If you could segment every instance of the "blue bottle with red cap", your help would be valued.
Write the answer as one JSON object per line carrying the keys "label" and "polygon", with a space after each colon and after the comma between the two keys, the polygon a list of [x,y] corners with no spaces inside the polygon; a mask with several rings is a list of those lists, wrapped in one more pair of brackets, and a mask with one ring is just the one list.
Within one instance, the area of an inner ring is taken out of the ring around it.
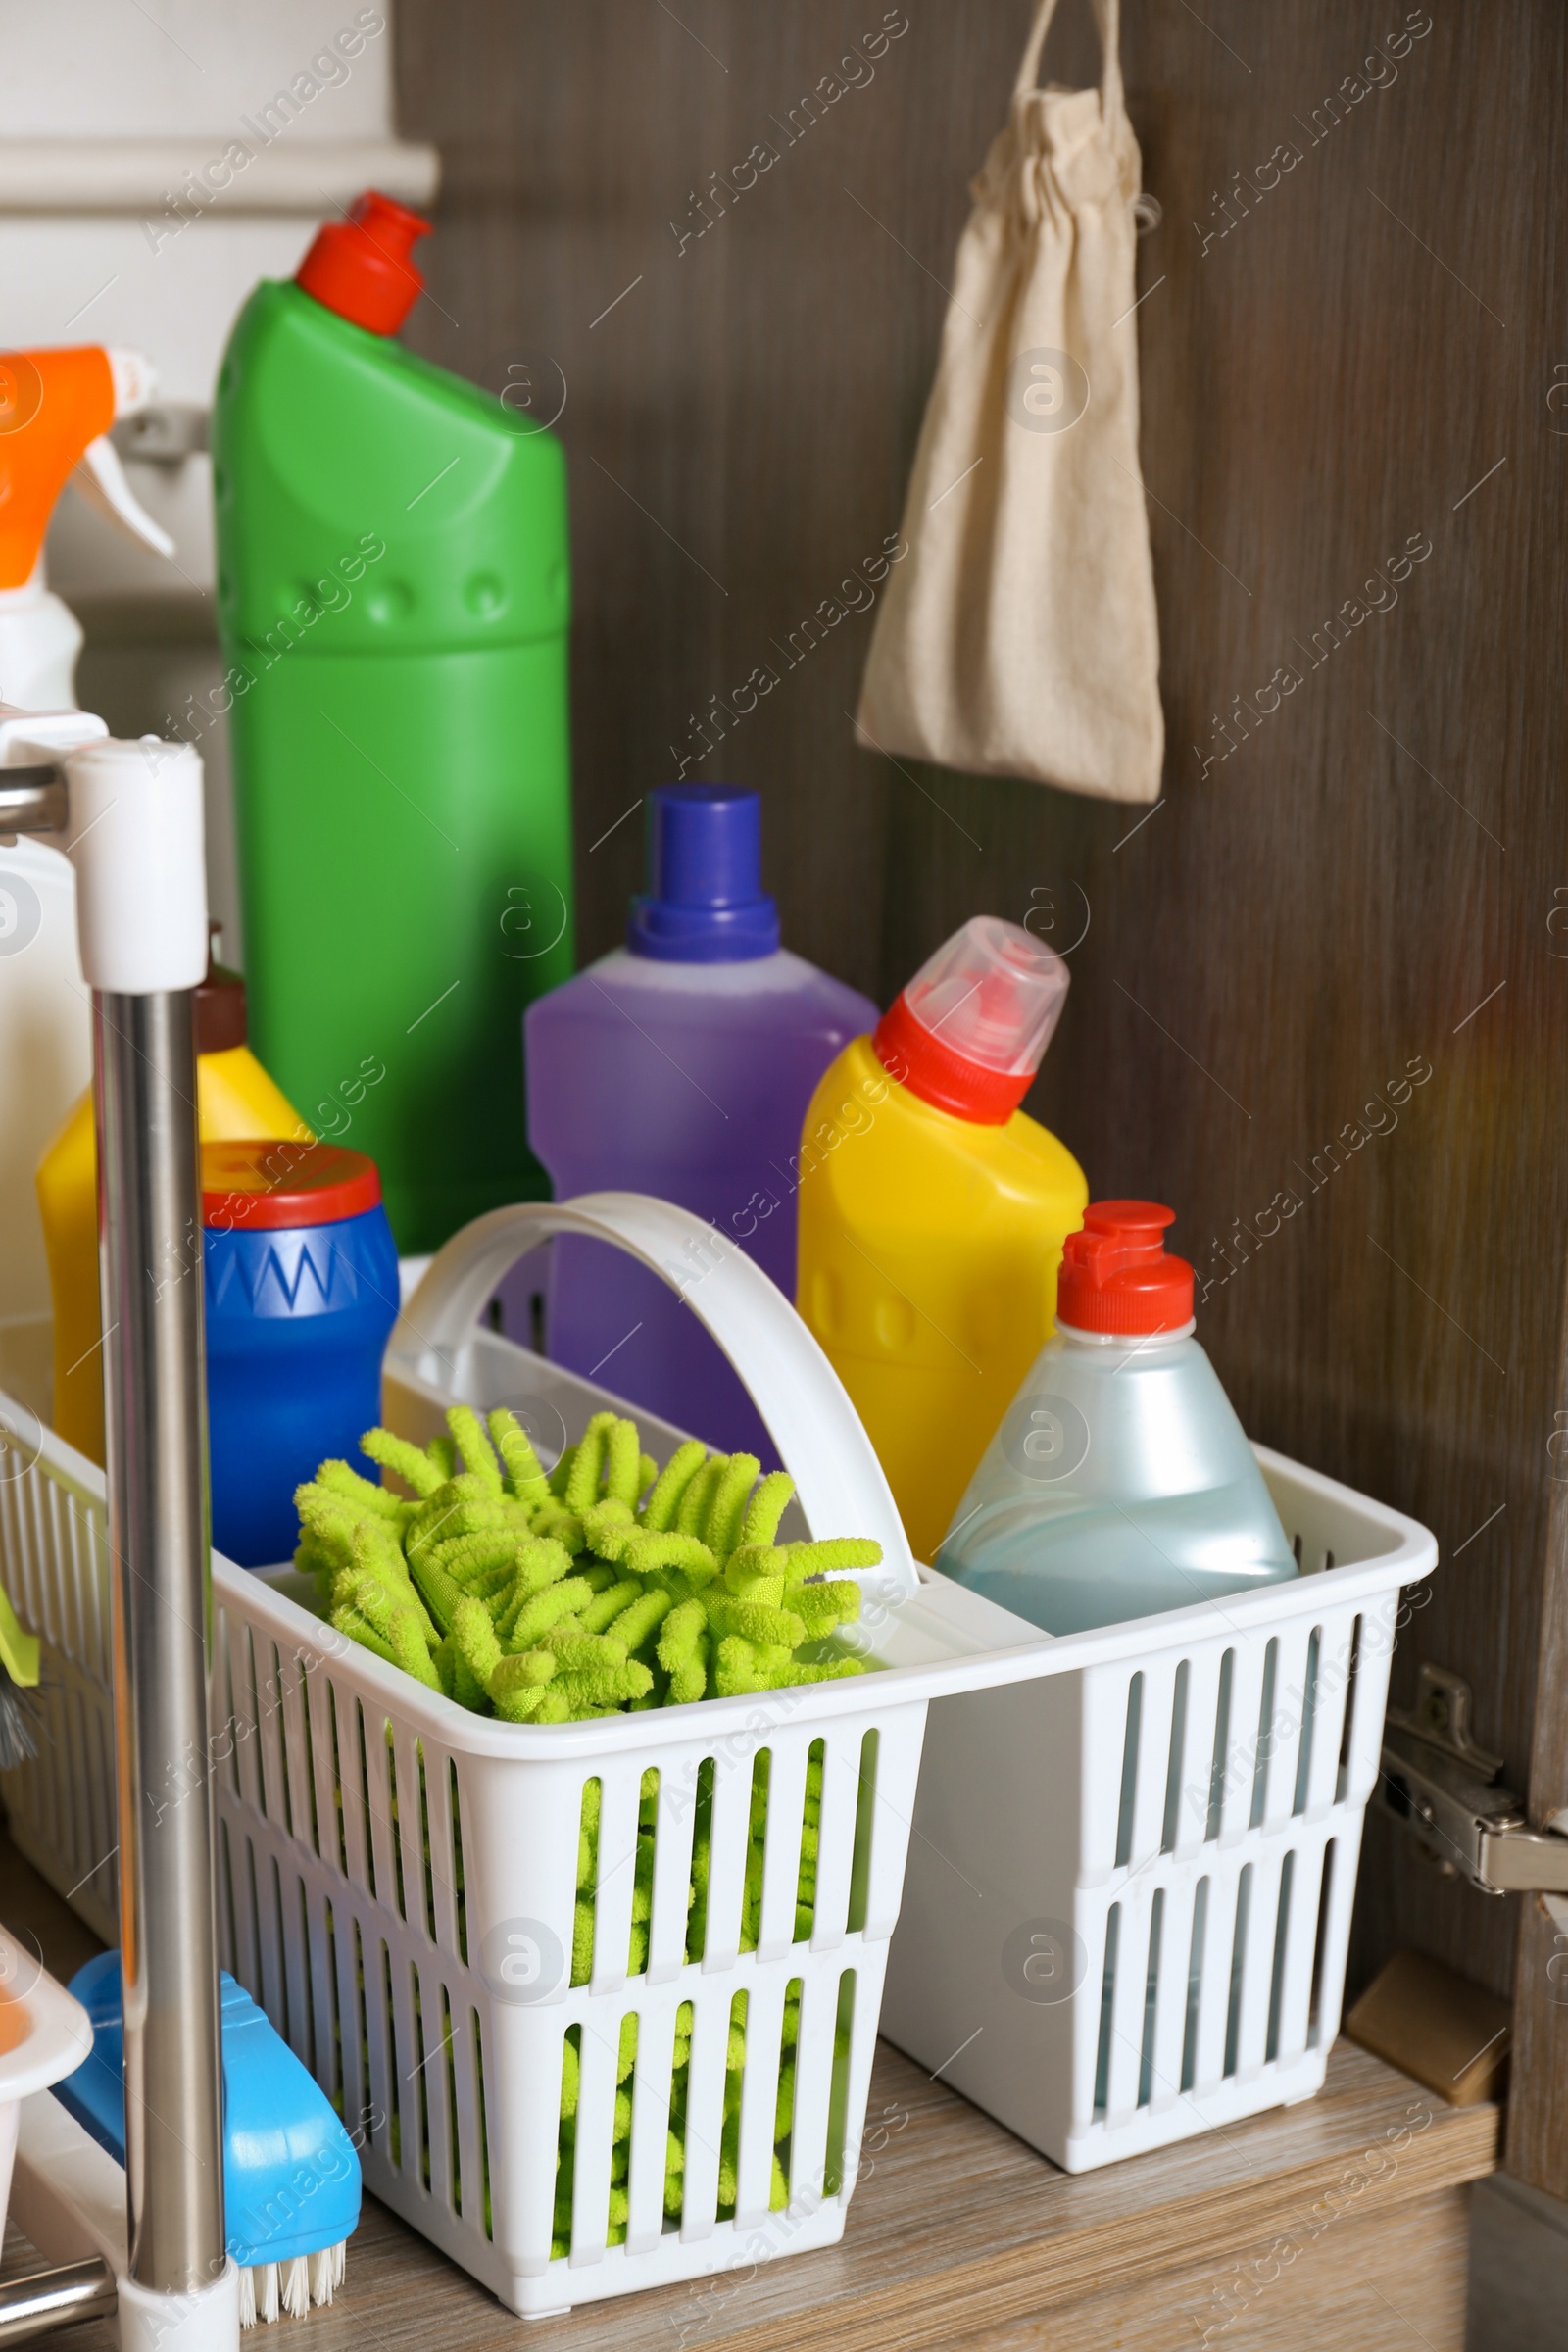
{"label": "blue bottle with red cap", "polygon": [[261,1141],[203,1144],[203,1249],[213,1543],[242,1567],[258,1568],[289,1561],[298,1538],[293,1493],[327,1458],[356,1458],[359,1437],[380,1420],[379,1366],[399,1306],[398,1259],[374,1163],[362,1153],[330,1144]]}
{"label": "blue bottle with red cap", "polygon": [[1223,1598],[1295,1576],[1298,1568],[1251,1448],[1208,1357],[1194,1336],[1194,1269],[1163,1247],[1173,1211],[1144,1200],[1092,1202],[1080,1230],[1066,1237],[1057,1287],[1055,1327],[1004,1418],[960,1500],[936,1561],[940,1570],[1053,1635],[1061,1636]]}
{"label": "blue bottle with red cap", "polygon": [[[802,1121],[818,1079],[849,1040],[876,1024],[877,1008],[863,996],[782,948],[776,904],[760,887],[760,803],[757,792],[714,784],[657,787],[648,797],[648,891],[633,901],[625,945],[529,1006],[524,1025],[529,1140],[561,1199],[607,1188],[644,1192],[687,1207],[748,1252],[792,1298],[796,1267],[796,1200]],[[671,1289],[596,1242],[553,1243],[544,1334],[550,1357],[720,1447],[776,1459],[759,1414],[714,1343]],[[509,1331],[519,1293],[505,1293]]]}

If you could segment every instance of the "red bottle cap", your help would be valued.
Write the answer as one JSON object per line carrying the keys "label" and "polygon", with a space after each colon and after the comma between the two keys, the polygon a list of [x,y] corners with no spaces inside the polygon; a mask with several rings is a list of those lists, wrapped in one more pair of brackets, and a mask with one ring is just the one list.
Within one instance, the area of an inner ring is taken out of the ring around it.
{"label": "red bottle cap", "polygon": [[204,1227],[221,1230],[269,1230],[317,1226],[341,1221],[378,1206],[382,1197],[375,1163],[362,1153],[329,1143],[259,1140],[204,1143],[201,1148]]}
{"label": "red bottle cap", "polygon": [[1078,1330],[1111,1334],[1150,1335],[1180,1329],[1194,1317],[1194,1273],[1190,1263],[1165,1251],[1162,1235],[1176,1219],[1168,1207],[1139,1200],[1112,1200],[1089,1204],[1083,1228],[1067,1237],[1057,1288],[1057,1320]]}
{"label": "red bottle cap", "polygon": [[431,232],[431,224],[418,215],[372,190],[357,199],[346,220],[328,222],[318,232],[298,270],[295,283],[326,307],[368,330],[384,335],[395,334],[423,287],[423,279],[411,258],[414,242]]}
{"label": "red bottle cap", "polygon": [[1031,1085],[1034,1072],[1001,1073],[990,1071],[953,1051],[915,1016],[902,992],[883,1015],[872,1037],[873,1049],[888,1073],[933,1106],[976,1124],[1004,1125]]}
{"label": "red bottle cap", "polygon": [[995,916],[973,917],[933,956],[898,997],[873,1033],[873,1049],[889,1073],[933,1106],[973,1123],[1004,1125],[1028,1090],[1055,1025],[1070,980],[1062,958],[1023,928]]}

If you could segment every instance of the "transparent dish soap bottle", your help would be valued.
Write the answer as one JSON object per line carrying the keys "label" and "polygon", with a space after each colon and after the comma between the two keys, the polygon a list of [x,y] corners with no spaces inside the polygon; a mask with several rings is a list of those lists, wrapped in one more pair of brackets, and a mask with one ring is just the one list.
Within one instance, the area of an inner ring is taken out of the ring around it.
{"label": "transparent dish soap bottle", "polygon": [[1293,1577],[1298,1569],[1250,1446],[1195,1331],[1193,1269],[1162,1247],[1172,1210],[1140,1200],[1091,1203],[1082,1230],[1066,1238],[1057,1291],[1056,1325],[983,1455],[936,1557],[941,1571],[1053,1635],[1062,1636],[1224,1597]]}

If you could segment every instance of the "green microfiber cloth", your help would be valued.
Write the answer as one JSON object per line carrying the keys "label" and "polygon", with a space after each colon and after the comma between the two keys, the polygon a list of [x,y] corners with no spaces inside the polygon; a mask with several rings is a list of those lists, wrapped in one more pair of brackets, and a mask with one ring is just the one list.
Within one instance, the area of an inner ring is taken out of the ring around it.
{"label": "green microfiber cloth", "polygon": [[514,1414],[452,1406],[445,1431],[422,1447],[378,1428],[361,1440],[362,1454],[409,1491],[403,1496],[332,1459],[295,1492],[301,1531],[296,1564],[315,1575],[321,1603],[337,1630],[473,1711],[537,1724],[773,1690],[865,1671],[862,1659],[827,1645],[859,1615],[860,1588],[841,1573],[877,1565],[880,1546],[856,1537],[782,1545],[774,1539],[795,1488],[785,1472],[761,1476],[756,1456],[710,1454],[696,1440],[682,1444],[662,1470],[642,1449],[635,1422],[607,1410],[596,1414],[548,1476]]}
{"label": "green microfiber cloth", "polygon": [[10,1769],[30,1760],[37,1752],[35,1717],[37,1702],[32,1695],[40,1681],[40,1639],[24,1631],[3,1589],[0,1589],[0,1769]]}
{"label": "green microfiber cloth", "polygon": [[[623,2018],[618,2041],[607,2243],[621,2243],[626,2236],[629,2143],[636,2085],[638,2020],[634,2013]],[[573,2206],[576,2120],[580,2088],[580,2026],[570,2027],[564,2039],[552,2256],[558,2260],[569,2255]],[[749,1999],[744,1989],[732,2001],[724,2061],[725,2090],[719,2156],[718,2220],[732,2219],[738,2192],[739,2123],[746,2059]],[[601,1784],[595,1779],[584,1785],[579,1839],[571,1984],[588,1984],[593,1971]],[[801,1992],[793,1984],[786,1995],[773,2117],[770,2210],[788,2206]],[[693,2006],[684,2002],[677,2013],[664,2173],[664,2212],[673,2221],[682,2218]],[[647,1967],[658,1776],[651,1768],[642,1785],[628,1975],[637,1976]],[[823,1778],[822,1761],[813,1753],[807,1768],[794,1938],[807,1941],[812,1932]],[[756,1950],[760,1939],[768,1793],[765,1774],[760,1774],[753,1788],[740,1949]],[[702,1957],[711,1836],[711,1794],[699,1797],[688,1906],[687,1959]],[[850,2030],[841,2024],[835,2031],[835,2060],[847,2059]]]}
{"label": "green microfiber cloth", "polygon": [[18,1688],[36,1688],[40,1678],[40,1645],[38,1637],[27,1635],[23,1629],[4,1591],[0,1589],[0,1666]]}

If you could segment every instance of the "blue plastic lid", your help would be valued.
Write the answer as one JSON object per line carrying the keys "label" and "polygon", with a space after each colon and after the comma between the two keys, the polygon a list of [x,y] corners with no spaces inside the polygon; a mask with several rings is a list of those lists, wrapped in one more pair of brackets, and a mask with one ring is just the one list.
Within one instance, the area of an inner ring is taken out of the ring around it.
{"label": "blue plastic lid", "polygon": [[633,899],[627,934],[628,951],[651,958],[688,962],[719,962],[755,959],[774,953],[781,942],[776,903],[760,889],[760,799],[756,791],[732,786],[673,784],[655,788],[648,796],[647,829],[649,891]]}

